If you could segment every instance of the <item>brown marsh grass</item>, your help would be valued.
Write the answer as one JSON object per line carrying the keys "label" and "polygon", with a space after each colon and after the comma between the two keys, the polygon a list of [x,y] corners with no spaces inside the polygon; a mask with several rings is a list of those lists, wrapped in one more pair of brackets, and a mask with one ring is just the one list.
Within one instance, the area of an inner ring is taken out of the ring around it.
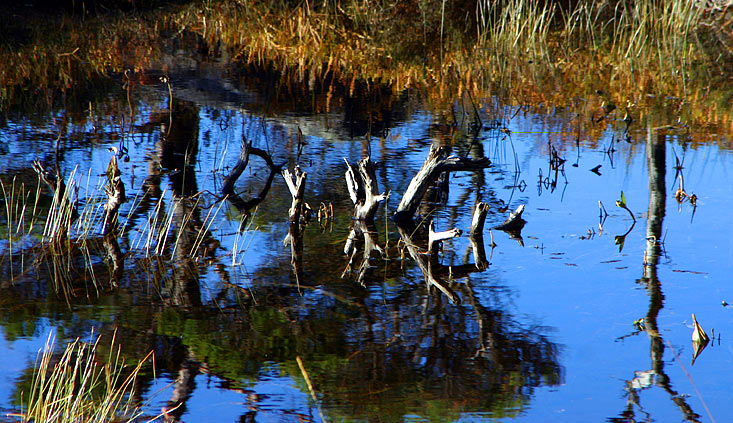
{"label": "brown marsh grass", "polygon": [[100,357],[99,338],[90,343],[78,339],[68,344],[59,359],[54,354],[54,341],[51,337],[40,354],[28,392],[23,392],[21,401],[24,412],[13,416],[20,417],[22,422],[117,422],[138,421],[142,416],[140,405],[135,403],[134,396],[135,381],[144,364],[152,357],[152,352],[135,364],[126,363],[113,336],[107,357]]}
{"label": "brown marsh grass", "polygon": [[730,1],[719,0],[706,2],[639,0],[572,1],[568,3],[519,0],[442,2],[438,0],[397,2],[382,0],[345,0],[334,2],[258,2],[225,0],[205,2],[163,11],[108,16],[84,20],[64,16],[31,32],[32,43],[3,43],[0,54],[9,65],[0,69],[0,104],[7,107],[18,89],[46,89],[66,90],[86,79],[128,69],[146,71],[162,48],[162,43],[194,33],[209,50],[227,49],[236,61],[277,69],[286,83],[311,86],[342,84],[352,93],[357,82],[389,85],[395,94],[411,87],[423,91],[432,107],[445,108],[457,98],[483,99],[497,97],[514,106],[552,105],[569,108],[583,98],[591,110],[610,104],[617,106],[612,119],[621,120],[627,113],[637,122],[646,120],[654,109],[672,110],[677,116],[655,124],[697,128],[694,142],[708,142],[709,134],[730,134],[733,130],[730,106],[730,64],[733,57],[733,12]]}

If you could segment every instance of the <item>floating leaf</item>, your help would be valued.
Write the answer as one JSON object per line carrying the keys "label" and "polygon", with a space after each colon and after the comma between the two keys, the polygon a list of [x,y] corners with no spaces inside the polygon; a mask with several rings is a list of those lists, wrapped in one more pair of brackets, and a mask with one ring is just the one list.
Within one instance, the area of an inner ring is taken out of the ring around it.
{"label": "floating leaf", "polygon": [[692,316],[693,324],[692,342],[703,342],[707,343],[709,340],[708,336],[700,325],[697,321],[695,316],[693,312]]}
{"label": "floating leaf", "polygon": [[708,336],[697,321],[695,316],[693,312],[692,316],[693,322],[692,345],[693,343],[693,354],[692,358],[691,365],[694,365],[694,363],[697,358],[707,345],[709,341]]}

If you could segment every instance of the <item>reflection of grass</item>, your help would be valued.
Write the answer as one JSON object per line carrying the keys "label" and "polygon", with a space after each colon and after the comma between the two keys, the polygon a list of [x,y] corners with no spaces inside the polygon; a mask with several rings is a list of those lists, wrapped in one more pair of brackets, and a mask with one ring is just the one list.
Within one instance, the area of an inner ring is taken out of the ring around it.
{"label": "reflection of grass", "polygon": [[138,405],[134,403],[133,394],[136,378],[144,362],[149,358],[150,354],[131,368],[122,359],[119,348],[115,348],[113,339],[109,355],[103,364],[95,360],[99,339],[91,345],[78,339],[67,346],[58,362],[53,363],[54,349],[50,339],[42,353],[28,392],[21,401],[24,408],[21,421],[46,422],[93,422],[132,421],[142,415]]}

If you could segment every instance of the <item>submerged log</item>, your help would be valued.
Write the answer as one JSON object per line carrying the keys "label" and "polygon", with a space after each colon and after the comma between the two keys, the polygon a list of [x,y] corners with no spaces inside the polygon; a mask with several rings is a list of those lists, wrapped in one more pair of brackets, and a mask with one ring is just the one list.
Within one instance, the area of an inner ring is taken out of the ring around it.
{"label": "submerged log", "polygon": [[358,220],[372,220],[378,208],[379,203],[387,199],[389,194],[379,193],[378,184],[376,180],[375,169],[375,164],[371,161],[369,155],[358,162],[358,169],[353,166],[344,158],[347,166],[347,170],[345,174],[348,190],[352,201],[355,207],[354,214],[354,218]]}
{"label": "submerged log", "polygon": [[442,172],[477,170],[486,168],[491,164],[488,158],[475,159],[453,156],[449,156],[450,149],[446,147],[440,147],[432,144],[429,154],[422,167],[413,178],[404,194],[393,219],[399,222],[403,222],[412,219],[419,205],[428,189],[437,179]]}

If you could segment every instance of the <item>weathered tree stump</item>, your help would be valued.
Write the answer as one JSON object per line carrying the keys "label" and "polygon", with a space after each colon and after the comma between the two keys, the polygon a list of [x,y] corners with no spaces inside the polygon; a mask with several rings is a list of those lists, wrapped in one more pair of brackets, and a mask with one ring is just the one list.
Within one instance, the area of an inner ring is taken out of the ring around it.
{"label": "weathered tree stump", "polygon": [[523,237],[522,239],[521,230],[527,222],[521,217],[525,209],[525,205],[520,205],[514,212],[510,213],[510,216],[501,224],[493,227],[492,229],[497,229],[506,232],[509,236],[520,244],[520,246],[524,246]]}
{"label": "weathered tree stump", "polygon": [[299,222],[301,218],[306,219],[307,217],[306,213],[309,208],[303,199],[305,186],[305,182],[307,177],[307,172],[302,172],[297,165],[292,173],[287,169],[283,170],[282,173],[293,199],[289,211],[290,222]]}
{"label": "weathered tree stump", "polygon": [[482,271],[488,268],[489,264],[486,258],[483,236],[483,231],[486,217],[488,210],[488,204],[483,202],[478,202],[474,210],[471,229],[469,239],[473,253],[475,266],[478,270]]}
{"label": "weathered tree stump", "polygon": [[493,229],[496,229],[504,231],[520,231],[527,222],[521,217],[525,209],[525,205],[522,204],[513,212],[510,215],[502,224],[494,226]]}
{"label": "weathered tree stump", "polygon": [[113,147],[112,150],[114,155],[110,160],[107,170],[107,183],[105,187],[105,193],[107,196],[107,200],[104,206],[104,216],[102,228],[102,234],[107,235],[113,233],[116,229],[118,218],[118,212],[121,204],[125,202],[125,186],[121,179],[121,173],[118,167],[116,154],[118,150]]}
{"label": "weathered tree stump", "polygon": [[422,167],[413,178],[404,194],[396,212],[394,216],[395,221],[400,222],[405,222],[412,219],[424,196],[429,187],[434,183],[441,173],[446,172],[476,170],[487,168],[490,164],[490,160],[487,158],[474,159],[454,156],[449,156],[450,149],[447,147],[440,147],[432,144],[429,154]]}
{"label": "weathered tree stump", "polygon": [[379,203],[387,199],[390,194],[379,193],[375,172],[375,164],[371,161],[369,155],[358,162],[358,170],[345,159],[347,170],[345,174],[348,189],[351,199],[355,206],[354,215],[354,219],[367,221],[373,219],[378,207]]}

